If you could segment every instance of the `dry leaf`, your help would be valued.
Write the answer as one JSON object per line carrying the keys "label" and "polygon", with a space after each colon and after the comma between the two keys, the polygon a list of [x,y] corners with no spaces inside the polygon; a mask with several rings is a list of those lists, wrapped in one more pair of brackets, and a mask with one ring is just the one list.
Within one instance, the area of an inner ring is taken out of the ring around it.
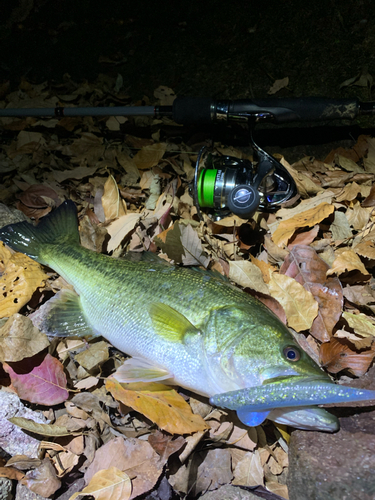
{"label": "dry leaf", "polygon": [[296,230],[296,229],[304,227],[312,227],[326,218],[332,213],[334,212],[334,206],[324,202],[319,205],[286,220],[280,222],[278,227],[272,236],[273,241],[279,246],[286,245]]}
{"label": "dry leaf", "polygon": [[101,200],[105,216],[105,220],[108,221],[126,215],[127,211],[126,206],[126,202],[121,199],[118,186],[114,178],[111,174],[104,185],[104,192]]}
{"label": "dry leaf", "polygon": [[21,481],[21,483],[28,487],[32,491],[38,495],[45,497],[49,497],[53,495],[61,486],[61,481],[56,477],[56,473],[54,468],[49,459],[45,458],[40,466],[33,470],[28,472],[25,477]]}
{"label": "dry leaf", "polygon": [[318,313],[318,304],[310,292],[308,291],[294,279],[284,275],[272,273],[270,277],[269,287],[271,296],[278,300],[285,310],[289,326],[298,332],[310,329],[313,322]]}
{"label": "dry leaf", "polygon": [[132,491],[131,498],[135,498],[147,492],[153,488],[162,473],[164,464],[148,442],[139,439],[116,437],[108,442],[97,450],[93,461],[89,466],[85,474],[85,479],[88,483],[97,472],[111,467],[115,467],[120,470],[127,473],[132,478]]}
{"label": "dry leaf", "polygon": [[348,347],[346,339],[331,338],[329,342],[323,343],[320,347],[320,364],[332,373],[337,373],[344,369],[348,369],[352,374],[358,377],[365,374],[372,362],[375,355],[375,343],[370,350],[365,350],[360,353],[354,351]]}
{"label": "dry leaf", "polygon": [[251,486],[264,485],[264,473],[263,468],[261,462],[259,451],[255,450],[254,452],[248,452],[244,455],[243,459],[238,462],[234,471],[234,478],[232,484],[236,485]]}
{"label": "dry leaf", "polygon": [[369,274],[365,267],[360,259],[354,251],[350,249],[344,249],[341,251],[336,253],[336,258],[332,264],[332,268],[327,271],[327,277],[335,274],[339,275],[347,271],[351,271],[356,270],[361,272],[365,277],[369,277]]}
{"label": "dry leaf", "polygon": [[13,417],[8,419],[11,423],[21,428],[36,434],[43,436],[57,437],[62,436],[67,436],[71,434],[66,427],[64,427],[52,424],[43,424],[35,422],[32,420],[22,417]]}
{"label": "dry leaf", "polygon": [[326,277],[326,273],[329,267],[318,255],[313,248],[303,245],[298,245],[293,247],[280,269],[280,273],[296,279],[306,290],[310,291],[319,305],[318,314],[314,321],[309,333],[322,342],[328,341],[332,334],[333,329],[341,315],[343,304],[343,295],[341,283],[336,277]]}
{"label": "dry leaf", "polygon": [[60,361],[48,354],[44,357],[38,354],[30,358],[26,358],[19,362],[10,364],[4,362],[3,367],[4,371],[10,375],[12,385],[20,398],[30,402],[48,406],[61,403],[67,400],[69,396],[67,388],[67,382],[63,367]]}
{"label": "dry leaf", "polygon": [[247,287],[257,291],[265,294],[269,294],[268,288],[264,281],[262,271],[256,265],[251,262],[243,260],[236,261],[229,261],[229,278],[233,281],[245,288]]}
{"label": "dry leaf", "polygon": [[114,467],[111,467],[107,469],[98,471],[91,479],[88,485],[81,492],[77,492],[71,496],[69,500],[74,500],[77,498],[85,496],[91,496],[96,500],[129,500],[132,490],[131,480],[127,474]]}
{"label": "dry leaf", "polygon": [[45,281],[48,277],[42,269],[41,265],[23,254],[19,253],[10,254],[9,250],[7,250],[2,242],[0,242],[0,259],[3,263],[3,274],[0,278],[0,286],[2,293],[0,296],[0,318],[9,317],[18,312],[24,305],[28,303],[37,288],[43,286]]}
{"label": "dry leaf", "polygon": [[153,167],[157,165],[164,155],[166,148],[166,143],[157,143],[151,145],[145,146],[134,156],[133,161],[136,166],[139,170],[149,170]]}
{"label": "dry leaf", "polygon": [[172,434],[189,434],[200,430],[204,430],[209,427],[200,416],[192,413],[190,407],[180,395],[172,388],[163,384],[157,383],[145,383],[141,382],[137,383],[123,384],[118,383],[115,379],[111,378],[106,380],[106,387],[116,399],[138,411],[154,422],[161,428]]}
{"label": "dry leaf", "polygon": [[0,328],[0,362],[15,362],[20,361],[25,358],[33,356],[49,346],[50,342],[48,340],[46,335],[33,326],[33,324],[29,318],[16,313]]}

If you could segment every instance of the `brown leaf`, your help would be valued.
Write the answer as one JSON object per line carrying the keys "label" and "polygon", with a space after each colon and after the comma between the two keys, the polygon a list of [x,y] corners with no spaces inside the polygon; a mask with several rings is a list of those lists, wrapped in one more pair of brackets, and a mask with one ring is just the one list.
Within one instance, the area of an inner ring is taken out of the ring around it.
{"label": "brown leaf", "polygon": [[337,373],[344,369],[348,369],[352,374],[358,377],[362,376],[368,369],[372,362],[375,355],[375,344],[373,344],[370,350],[365,350],[359,353],[350,349],[348,346],[348,341],[345,339],[341,339],[331,338],[329,342],[322,344],[320,348],[320,362],[330,373]]}
{"label": "brown leaf", "polygon": [[311,230],[300,233],[297,234],[293,237],[288,245],[288,249],[292,249],[294,246],[299,245],[308,245],[313,242],[318,234],[319,230],[319,225],[315,225]]}
{"label": "brown leaf", "polygon": [[0,328],[0,362],[15,362],[20,361],[25,358],[32,357],[50,345],[46,335],[33,326],[33,324],[29,318],[16,313]]}
{"label": "brown leaf", "polygon": [[310,334],[322,342],[328,341],[332,334],[333,329],[341,315],[343,304],[343,295],[341,283],[337,277],[333,277],[327,278],[326,274],[329,267],[318,255],[314,249],[308,246],[302,245],[295,245],[287,257],[280,269],[280,273],[292,277],[312,293],[319,306],[318,315],[314,320],[310,330]]}
{"label": "brown leaf", "polygon": [[303,227],[312,227],[326,218],[332,213],[334,212],[334,206],[328,203],[324,202],[317,206],[281,222],[272,236],[273,241],[279,246],[286,245],[297,229]]}
{"label": "brown leaf", "polygon": [[292,278],[281,274],[272,273],[269,285],[270,293],[284,308],[287,318],[289,326],[293,328],[298,332],[310,329],[313,322],[318,313],[318,304],[310,292]]}
{"label": "brown leaf", "polygon": [[16,480],[18,481],[22,479],[25,475],[24,473],[13,467],[8,466],[6,467],[0,467],[0,477],[3,477],[8,478],[12,480]]}
{"label": "brown leaf", "polygon": [[175,439],[170,435],[165,434],[158,429],[149,436],[148,441],[153,448],[158,454],[161,458],[162,462],[165,462],[169,457],[169,456],[178,451],[185,445],[186,441],[182,436],[179,436]]}
{"label": "brown leaf", "polygon": [[370,277],[368,272],[360,259],[357,255],[353,250],[344,248],[340,251],[336,252],[336,258],[333,263],[331,268],[327,272],[327,276],[334,274],[340,275],[347,271],[359,271],[365,278]]}
{"label": "brown leaf", "polygon": [[61,486],[61,481],[57,478],[55,470],[49,459],[45,458],[40,466],[34,470],[30,471],[26,475],[20,482],[26,486],[35,493],[44,497],[51,497]]}
{"label": "brown leaf", "polygon": [[36,262],[25,255],[20,253],[11,254],[6,248],[4,244],[0,241],[0,266],[3,267],[3,274],[0,278],[0,288],[2,292],[0,296],[0,318],[9,317],[18,312],[24,305],[28,303],[36,289],[42,286],[48,277],[42,269],[41,265]]}
{"label": "brown leaf", "polygon": [[69,500],[73,500],[82,495],[95,498],[95,500],[129,500],[132,490],[132,485],[129,476],[115,467],[110,467],[110,468],[98,471],[91,479],[88,485],[81,492],[77,492],[72,495]]}
{"label": "brown leaf", "polygon": [[121,199],[118,186],[113,176],[111,174],[104,185],[104,192],[101,200],[105,216],[106,221],[108,221],[126,215],[127,211],[126,206],[126,202]]}
{"label": "brown leaf", "polygon": [[158,480],[162,472],[164,464],[161,462],[160,458],[148,442],[133,438],[116,437],[109,441],[95,452],[95,458],[88,468],[85,474],[86,483],[90,482],[94,475],[99,471],[113,467],[127,473],[130,477],[135,478],[132,480],[133,488],[131,498],[135,498],[143,494],[152,489]]}

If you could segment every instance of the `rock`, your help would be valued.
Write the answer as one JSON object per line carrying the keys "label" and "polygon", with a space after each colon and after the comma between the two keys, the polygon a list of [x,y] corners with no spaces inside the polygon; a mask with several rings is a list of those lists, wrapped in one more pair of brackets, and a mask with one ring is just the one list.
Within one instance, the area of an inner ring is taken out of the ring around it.
{"label": "rock", "polygon": [[13,497],[12,493],[12,489],[13,485],[11,480],[5,477],[0,477],[0,500],[11,500]]}
{"label": "rock", "polygon": [[329,434],[317,432],[293,431],[289,449],[289,466],[288,487],[290,500],[373,500],[375,496],[375,410],[367,413],[356,414],[345,418],[340,418],[341,430],[334,434]]}
{"label": "rock", "polygon": [[24,406],[17,395],[12,393],[1,390],[0,393],[0,447],[11,456],[22,454],[32,458],[38,458],[38,451],[40,441],[29,435],[20,428],[10,423],[7,419],[17,416],[31,419],[39,423],[46,423],[47,421],[41,412],[32,410]]}
{"label": "rock", "polygon": [[200,498],[200,500],[224,500],[222,499],[229,500],[259,500],[259,496],[256,495],[249,491],[247,491],[238,487],[230,485],[225,485],[214,491],[210,491],[204,494]]}
{"label": "rock", "polygon": [[15,500],[45,500],[45,497],[43,497],[35,493],[25,486],[18,482],[17,486]]}
{"label": "rock", "polygon": [[[329,409],[340,417],[340,431],[334,434],[319,432],[296,431],[292,432],[289,450],[289,473],[287,482],[290,500],[373,500],[375,496],[375,410],[361,407],[366,406],[366,402],[352,404],[348,403]],[[359,379],[351,381],[348,385],[375,390],[375,367],[371,367],[367,374]]]}

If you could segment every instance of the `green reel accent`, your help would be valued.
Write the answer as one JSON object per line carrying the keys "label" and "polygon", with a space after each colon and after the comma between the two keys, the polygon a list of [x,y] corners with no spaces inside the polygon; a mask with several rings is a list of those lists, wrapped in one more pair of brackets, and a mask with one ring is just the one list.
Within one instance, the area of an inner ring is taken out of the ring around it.
{"label": "green reel accent", "polygon": [[217,169],[202,169],[199,175],[197,186],[198,202],[201,207],[214,207],[214,192],[215,184],[217,173]]}

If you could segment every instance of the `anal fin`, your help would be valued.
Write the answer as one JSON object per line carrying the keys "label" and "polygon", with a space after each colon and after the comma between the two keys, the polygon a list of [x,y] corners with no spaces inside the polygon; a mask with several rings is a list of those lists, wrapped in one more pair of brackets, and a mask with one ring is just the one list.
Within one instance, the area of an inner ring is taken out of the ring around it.
{"label": "anal fin", "polygon": [[133,357],[126,360],[117,370],[113,375],[116,380],[121,383],[146,382],[153,382],[165,380],[173,378],[173,374],[168,371],[151,363],[147,360],[142,358]]}
{"label": "anal fin", "polygon": [[250,427],[258,426],[264,422],[269,415],[270,411],[260,411],[262,412],[251,411],[250,407],[245,406],[236,410],[238,418],[242,421],[241,422]]}
{"label": "anal fin", "polygon": [[57,294],[44,304],[34,313],[29,316],[36,327],[48,335],[58,337],[91,337],[97,335],[87,321],[82,309],[80,298],[74,291],[67,289],[62,289]]}

